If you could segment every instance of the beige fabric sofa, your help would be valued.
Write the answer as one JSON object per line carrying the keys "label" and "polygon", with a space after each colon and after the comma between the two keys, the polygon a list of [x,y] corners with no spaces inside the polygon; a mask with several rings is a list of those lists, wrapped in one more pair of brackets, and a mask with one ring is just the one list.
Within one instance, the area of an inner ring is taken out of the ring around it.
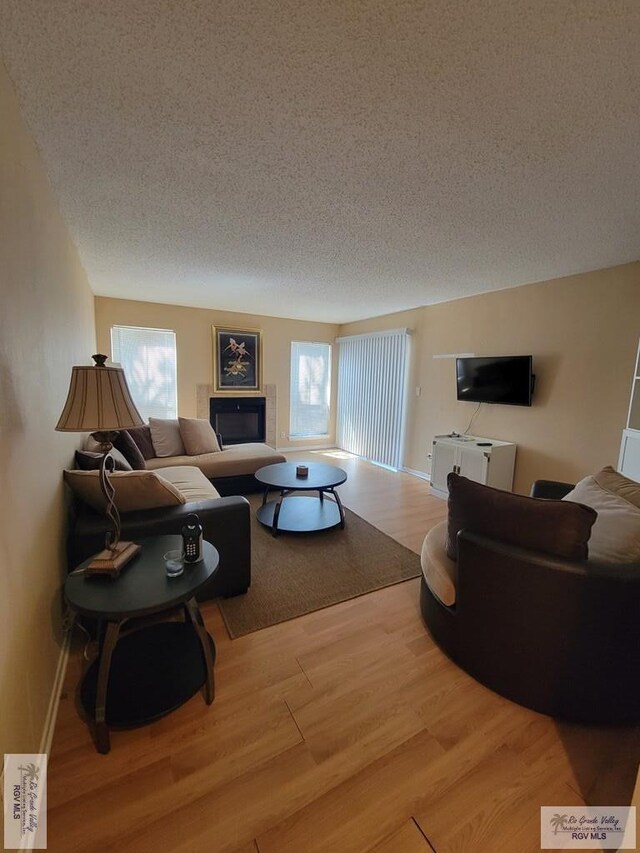
{"label": "beige fabric sofa", "polygon": [[146,460],[146,468],[150,470],[162,469],[175,466],[197,466],[207,478],[215,481],[219,478],[253,476],[258,469],[264,466],[287,461],[285,456],[264,443],[247,443],[243,444],[224,446],[222,451],[191,456],[185,455],[169,457],[158,457]]}
{"label": "beige fabric sofa", "polygon": [[173,486],[175,487],[186,503],[220,498],[219,493],[203,472],[193,465],[176,466],[165,466],[154,471]]}
{"label": "beige fabric sofa", "polygon": [[[254,477],[255,472],[261,467],[286,461],[286,456],[264,443],[246,443],[234,445],[223,446],[221,450],[197,455],[155,456],[149,458],[149,452],[144,461],[145,469],[155,471],[185,466],[198,468],[214,485],[222,496],[256,491],[258,485]],[[95,441],[90,435],[85,445],[87,450],[94,451],[98,449]]]}
{"label": "beige fabric sofa", "polygon": [[[145,470],[117,471],[110,474],[109,482],[113,486],[115,506],[122,513],[177,505],[195,501],[218,499],[220,495],[209,479],[196,466],[176,466],[157,469],[153,471]],[[101,513],[106,511],[107,501],[100,483],[99,469],[93,470],[67,470],[63,472],[64,480],[79,499]]]}

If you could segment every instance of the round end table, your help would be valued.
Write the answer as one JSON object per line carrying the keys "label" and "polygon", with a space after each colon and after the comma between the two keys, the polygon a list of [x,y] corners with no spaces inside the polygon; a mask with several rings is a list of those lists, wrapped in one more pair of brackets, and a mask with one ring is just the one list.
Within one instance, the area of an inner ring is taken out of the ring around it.
{"label": "round end table", "polygon": [[[214,698],[214,676],[215,644],[205,628],[195,596],[216,572],[219,560],[218,551],[209,543],[204,541],[204,559],[196,564],[185,564],[184,573],[171,579],[166,575],[163,556],[166,551],[182,547],[182,537],[174,535],[139,539],[142,550],[117,578],[80,573],[90,560],[85,561],[74,574],[69,575],[64,586],[65,601],[76,613],[99,621],[99,653],[82,678],[80,697],[83,708],[93,722],[96,747],[102,754],[110,750],[109,728],[129,728],[152,721],[174,710],[203,688],[205,701],[210,705]],[[182,613],[183,621],[169,620],[174,611]]]}

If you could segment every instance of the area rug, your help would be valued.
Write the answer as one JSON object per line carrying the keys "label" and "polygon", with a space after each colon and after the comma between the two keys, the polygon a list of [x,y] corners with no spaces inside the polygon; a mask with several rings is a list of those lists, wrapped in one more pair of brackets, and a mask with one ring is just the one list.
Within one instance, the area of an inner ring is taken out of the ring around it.
{"label": "area rug", "polygon": [[219,600],[219,605],[230,636],[236,638],[258,630],[418,576],[421,570],[419,556],[377,529],[346,508],[346,528],[303,534],[281,533],[276,539],[254,516],[262,498],[251,495],[252,515],[252,582],[248,594]]}

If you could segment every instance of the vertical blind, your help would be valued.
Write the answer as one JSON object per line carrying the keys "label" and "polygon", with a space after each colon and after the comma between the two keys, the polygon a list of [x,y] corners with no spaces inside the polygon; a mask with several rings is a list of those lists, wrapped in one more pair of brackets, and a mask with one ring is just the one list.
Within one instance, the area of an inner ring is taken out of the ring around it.
{"label": "vertical blind", "polygon": [[177,374],[176,337],[174,331],[139,327],[112,326],[111,333],[112,360],[123,367],[133,399],[142,416],[146,421],[150,417],[175,419],[177,415]]}
{"label": "vertical blind", "polygon": [[331,345],[326,343],[300,342],[293,341],[291,345],[290,433],[290,437],[326,436],[329,431],[330,397],[331,389]]}
{"label": "vertical blind", "polygon": [[337,423],[337,440],[339,448],[396,469],[402,466],[402,460],[410,336],[406,328],[385,333],[338,338],[339,348]]}

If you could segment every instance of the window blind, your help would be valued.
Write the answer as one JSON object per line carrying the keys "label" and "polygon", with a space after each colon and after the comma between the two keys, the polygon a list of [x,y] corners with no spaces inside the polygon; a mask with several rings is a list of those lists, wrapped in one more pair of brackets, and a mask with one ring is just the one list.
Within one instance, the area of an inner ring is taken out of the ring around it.
{"label": "window blind", "polygon": [[111,342],[112,360],[123,367],[133,399],[145,421],[150,417],[175,419],[177,415],[177,364],[175,331],[140,327],[113,326],[111,330]]}
{"label": "window blind", "polygon": [[331,345],[326,343],[300,342],[293,341],[291,345],[290,437],[326,436],[329,431],[331,380]]}
{"label": "window blind", "polygon": [[340,448],[378,463],[395,468],[401,467],[402,461],[410,337],[407,330],[394,330],[385,333],[342,338],[338,340],[339,346],[337,423],[337,443]]}

